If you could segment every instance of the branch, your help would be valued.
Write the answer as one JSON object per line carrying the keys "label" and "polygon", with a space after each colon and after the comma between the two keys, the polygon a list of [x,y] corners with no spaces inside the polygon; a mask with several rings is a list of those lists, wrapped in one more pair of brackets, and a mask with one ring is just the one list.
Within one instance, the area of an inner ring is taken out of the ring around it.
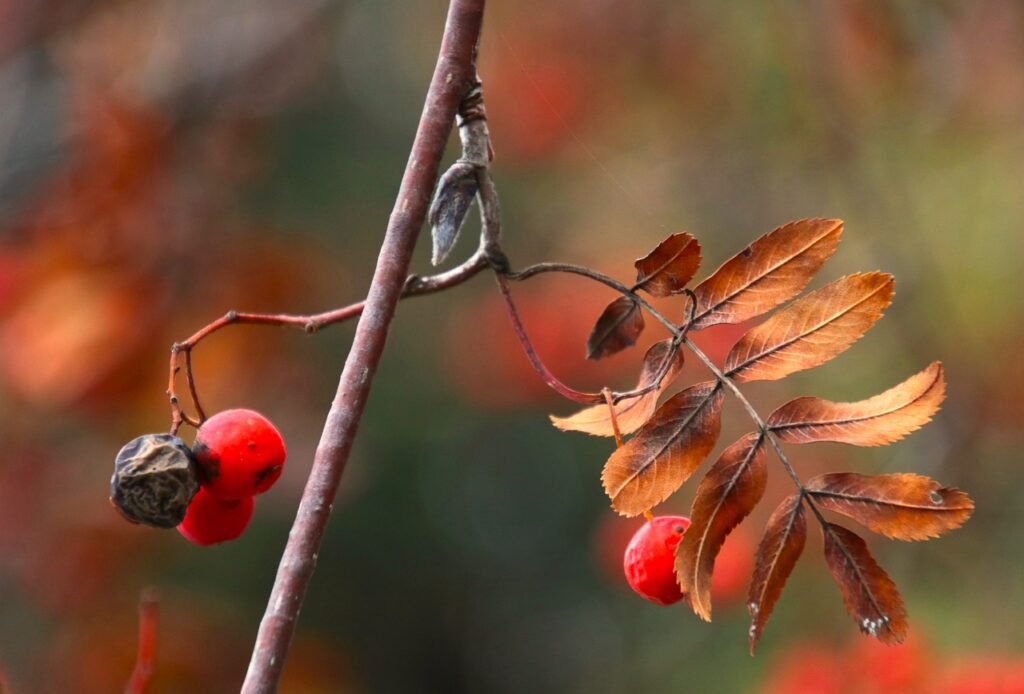
{"label": "branch", "polygon": [[267,694],[276,691],[304,595],[315,567],[317,552],[328,521],[332,503],[354,439],[386,341],[388,330],[404,287],[406,275],[419,229],[423,224],[443,153],[459,104],[475,76],[473,56],[482,23],[484,0],[451,0],[440,52],[423,112],[381,250],[374,276],[323,432],[260,628],[242,690],[246,694]]}

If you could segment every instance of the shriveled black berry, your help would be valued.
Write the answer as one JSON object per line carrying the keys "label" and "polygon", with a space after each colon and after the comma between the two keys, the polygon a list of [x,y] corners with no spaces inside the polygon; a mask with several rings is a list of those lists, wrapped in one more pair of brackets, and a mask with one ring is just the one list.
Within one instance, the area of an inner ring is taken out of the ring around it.
{"label": "shriveled black berry", "polygon": [[125,445],[116,456],[114,473],[111,480],[111,500],[127,519],[155,527],[166,528],[176,527],[184,518],[188,505],[200,487],[194,455],[184,441],[170,434],[148,434],[136,438]]}

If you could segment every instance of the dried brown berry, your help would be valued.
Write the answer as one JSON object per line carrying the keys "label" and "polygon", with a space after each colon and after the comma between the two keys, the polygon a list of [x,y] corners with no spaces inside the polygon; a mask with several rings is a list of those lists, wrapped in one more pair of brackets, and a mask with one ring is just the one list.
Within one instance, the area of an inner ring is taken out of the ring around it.
{"label": "dried brown berry", "polygon": [[136,438],[125,445],[116,456],[114,473],[111,480],[111,501],[128,520],[160,528],[173,528],[182,522],[189,504],[199,489],[199,483],[194,455],[184,441],[170,434],[148,434]]}

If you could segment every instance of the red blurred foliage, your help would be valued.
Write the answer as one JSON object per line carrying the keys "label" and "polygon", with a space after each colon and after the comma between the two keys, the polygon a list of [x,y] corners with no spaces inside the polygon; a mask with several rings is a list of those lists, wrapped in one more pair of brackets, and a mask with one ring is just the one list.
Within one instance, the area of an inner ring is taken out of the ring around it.
{"label": "red blurred foliage", "polygon": [[307,632],[296,635],[283,673],[279,691],[283,694],[306,694],[310,692],[350,691],[363,691],[354,665],[348,652],[329,639],[329,634],[322,637]]}
{"label": "red blurred foliage", "polygon": [[38,190],[25,210],[22,225],[36,240],[68,258],[75,257],[82,261],[110,265],[154,257],[155,252],[167,246],[168,236],[160,232],[168,222],[159,196],[166,189],[171,152],[169,141],[170,126],[156,111],[115,101],[86,91],[81,96],[74,114],[74,144],[77,156]]}
{"label": "red blurred foliage", "polygon": [[64,523],[48,522],[34,539],[31,549],[25,553],[19,572],[22,591],[41,609],[58,618],[92,610],[98,601],[102,602],[130,568],[136,565],[145,550],[153,546],[153,537],[142,528],[126,523],[114,510],[102,509],[105,513],[91,520],[70,516]]}
{"label": "red blurred foliage", "polygon": [[[586,338],[607,301],[607,294],[574,278],[564,276],[513,287],[513,296],[531,341],[540,357],[555,376],[572,387],[597,391],[603,384],[631,386],[630,380],[637,378],[646,346],[657,337],[656,329],[648,330],[636,346],[614,357],[596,362],[585,360]],[[446,366],[451,380],[462,393],[476,404],[493,408],[523,407],[540,403],[556,403],[558,399],[537,376],[515,337],[501,297],[495,290],[459,306],[446,328]]]}
{"label": "red blurred foliage", "polygon": [[14,248],[0,248],[0,312],[4,311],[12,303],[17,287],[22,283],[22,257]]}
{"label": "red blurred foliage", "polygon": [[832,5],[827,20],[827,26],[831,39],[827,45],[840,77],[838,83],[846,89],[850,96],[867,101],[880,96],[879,91],[891,87],[905,75],[912,54],[909,37],[903,34],[894,16],[895,10],[864,0],[845,0]]}
{"label": "red blurred foliage", "polygon": [[7,384],[17,396],[37,406],[60,407],[73,404],[99,387],[114,385],[107,381],[150,344],[149,337],[162,316],[159,286],[152,281],[126,272],[71,271],[49,271],[33,279],[31,293],[16,306],[0,330],[0,370]]}
{"label": "red blurred foliage", "polygon": [[864,691],[889,692],[924,692],[929,690],[925,685],[933,668],[933,657],[916,632],[910,635],[904,643],[898,646],[889,646],[870,638],[856,638],[848,646],[845,658],[850,677],[857,677]]}
{"label": "red blurred foliage", "polygon": [[747,321],[739,324],[719,324],[706,329],[694,332],[690,336],[693,342],[716,364],[722,365],[733,346],[755,323],[755,321]]}
{"label": "red blurred foliage", "polygon": [[850,691],[843,679],[842,659],[837,653],[827,647],[813,644],[800,644],[789,649],[775,666],[762,687],[763,694],[841,694]]}
{"label": "red blurred foliage", "polygon": [[962,21],[950,28],[956,38],[957,58],[966,64],[963,74],[963,87],[958,105],[967,116],[991,121],[1001,121],[1016,126],[1019,122],[1021,105],[1024,100],[1024,82],[1020,78],[1020,65],[1024,58],[1024,44],[1020,39],[1020,28],[1024,19],[1024,7],[1018,2],[1011,1],[972,3],[967,9]]}
{"label": "red blurred foliage", "polygon": [[901,646],[887,646],[867,637],[858,637],[844,646],[832,647],[814,644],[798,644],[785,651],[769,671],[761,689],[766,694],[837,694],[850,692],[869,694],[1024,694],[1024,657],[994,654],[970,654],[940,655],[929,648],[920,637],[913,634]]}
{"label": "red blurred foliage", "polygon": [[556,37],[545,40],[535,36],[527,37],[522,34],[504,34],[501,46],[504,50],[488,56],[482,70],[487,86],[487,105],[489,121],[495,141],[500,143],[502,161],[506,163],[528,163],[557,155],[586,120],[588,110],[586,96],[593,71],[559,49],[564,43]]}
{"label": "red blurred foliage", "polygon": [[751,579],[753,564],[753,556],[757,546],[742,526],[729,535],[715,561],[712,579],[712,598],[716,604],[732,604],[744,599]]}
{"label": "red blurred foliage", "polygon": [[965,656],[953,662],[947,669],[941,685],[941,694],[1024,694],[1024,657],[992,654],[979,654]]}
{"label": "red blurred foliage", "polygon": [[[244,674],[250,638],[231,616],[219,609],[218,605],[194,593],[184,596],[161,591],[160,624],[154,670],[149,691],[159,692],[208,691],[236,691]],[[123,691],[135,665],[137,641],[137,609],[127,601],[118,601],[119,611],[110,604],[98,605],[92,613],[68,624],[46,655],[47,660],[39,669],[37,691],[111,692]]]}
{"label": "red blurred foliage", "polygon": [[635,533],[645,522],[643,518],[634,518],[628,519],[609,513],[602,516],[591,536],[591,553],[597,566],[607,581],[624,589],[628,589],[622,574],[623,566],[623,557],[627,546]]}

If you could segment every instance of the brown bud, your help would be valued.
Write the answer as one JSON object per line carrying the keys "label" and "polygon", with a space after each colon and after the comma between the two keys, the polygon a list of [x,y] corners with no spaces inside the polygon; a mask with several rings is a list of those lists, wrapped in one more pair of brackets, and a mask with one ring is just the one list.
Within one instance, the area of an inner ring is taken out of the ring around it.
{"label": "brown bud", "polygon": [[182,522],[192,497],[198,492],[199,484],[194,456],[184,441],[170,434],[148,434],[136,438],[125,445],[116,456],[114,473],[111,480],[111,501],[128,520],[160,528],[172,528]]}

